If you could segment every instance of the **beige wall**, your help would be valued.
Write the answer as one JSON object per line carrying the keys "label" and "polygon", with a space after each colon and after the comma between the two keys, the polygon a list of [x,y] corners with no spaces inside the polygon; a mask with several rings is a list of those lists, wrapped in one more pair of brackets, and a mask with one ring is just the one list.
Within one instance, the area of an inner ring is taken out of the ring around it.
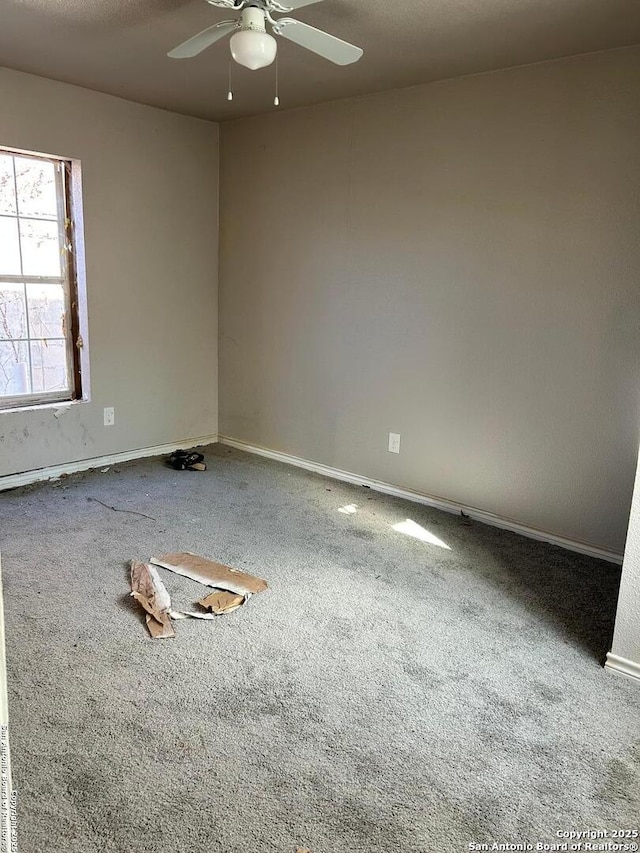
{"label": "beige wall", "polygon": [[[237,438],[493,512],[534,527],[620,552],[624,544],[638,445],[640,286],[639,194],[640,168],[640,48],[631,48],[439,83],[235,122],[221,126],[221,433]],[[401,455],[387,453],[388,431],[402,433]]]}
{"label": "beige wall", "polygon": [[[92,399],[55,418],[52,408],[0,414],[0,475],[217,433],[217,275],[218,127],[214,124],[187,118],[79,88],[0,68],[0,145],[81,159],[83,178]],[[115,406],[116,426],[103,427],[103,407]]]}

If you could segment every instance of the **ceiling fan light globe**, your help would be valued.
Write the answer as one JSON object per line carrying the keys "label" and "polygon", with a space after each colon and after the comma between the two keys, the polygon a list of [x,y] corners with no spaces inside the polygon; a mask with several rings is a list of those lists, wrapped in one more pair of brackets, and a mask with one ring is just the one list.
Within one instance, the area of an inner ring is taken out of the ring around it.
{"label": "ceiling fan light globe", "polygon": [[240,30],[233,35],[230,41],[230,47],[232,56],[235,61],[251,70],[255,70],[272,64],[275,59],[277,51],[277,43],[274,37],[265,32],[253,30]]}

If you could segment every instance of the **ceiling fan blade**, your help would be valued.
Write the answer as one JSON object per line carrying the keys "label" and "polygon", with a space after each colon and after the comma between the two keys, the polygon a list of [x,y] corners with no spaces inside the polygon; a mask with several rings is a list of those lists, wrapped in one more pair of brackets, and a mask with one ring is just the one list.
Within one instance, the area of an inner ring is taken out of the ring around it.
{"label": "ceiling fan blade", "polygon": [[276,0],[276,3],[272,6],[281,6],[284,12],[295,10],[322,1],[320,0]]}
{"label": "ceiling fan blade", "polygon": [[239,22],[235,21],[222,21],[200,32],[187,40],[169,52],[168,57],[175,59],[182,59],[194,57],[211,45],[223,37],[237,28]]}
{"label": "ceiling fan blade", "polygon": [[290,18],[284,18],[277,21],[273,30],[278,34],[319,55],[339,65],[347,65],[358,61],[364,53],[362,49],[309,25]]}

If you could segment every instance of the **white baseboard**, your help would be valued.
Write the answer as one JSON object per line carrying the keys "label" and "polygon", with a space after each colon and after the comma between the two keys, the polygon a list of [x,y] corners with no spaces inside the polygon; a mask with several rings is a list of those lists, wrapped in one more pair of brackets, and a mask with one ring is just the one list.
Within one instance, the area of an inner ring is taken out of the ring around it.
{"label": "white baseboard", "polygon": [[632,679],[640,683],[640,664],[616,655],[608,651],[604,667],[618,675],[622,675]]}
{"label": "white baseboard", "polygon": [[218,435],[214,434],[176,441],[168,444],[130,450],[91,458],[4,476],[0,477],[0,491],[6,490],[46,480],[56,479],[62,476],[137,459],[142,458],[168,454],[177,449],[184,449],[218,443]]}
{"label": "white baseboard", "polygon": [[345,471],[288,454],[244,442],[230,437],[214,434],[180,440],[166,444],[115,453],[0,477],[0,491],[79,472],[141,458],[169,454],[172,450],[203,446],[219,442],[244,451],[298,467],[338,480],[368,487],[376,491],[398,497],[458,515],[462,512],[474,520],[573,551],[618,564],[622,564],[622,555],[585,543],[533,528],[479,509]]}
{"label": "white baseboard", "polygon": [[553,533],[539,530],[476,508],[397,486],[274,450],[254,445],[226,436],[220,435],[219,442],[228,446],[308,470],[334,479],[368,487],[376,491],[398,497],[458,515],[462,512],[471,518],[486,524],[517,533],[526,537],[542,541],[576,552],[617,564],[622,564],[622,555],[590,544],[569,539]]}

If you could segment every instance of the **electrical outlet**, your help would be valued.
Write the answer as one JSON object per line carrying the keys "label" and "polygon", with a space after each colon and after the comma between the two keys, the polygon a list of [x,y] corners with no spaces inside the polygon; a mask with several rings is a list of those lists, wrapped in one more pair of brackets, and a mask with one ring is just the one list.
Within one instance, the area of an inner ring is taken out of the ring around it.
{"label": "electrical outlet", "polygon": [[400,441],[401,437],[400,434],[393,433],[389,433],[388,452],[399,454],[400,452]]}
{"label": "electrical outlet", "polygon": [[104,426],[111,426],[115,424],[115,412],[114,407],[104,407]]}

